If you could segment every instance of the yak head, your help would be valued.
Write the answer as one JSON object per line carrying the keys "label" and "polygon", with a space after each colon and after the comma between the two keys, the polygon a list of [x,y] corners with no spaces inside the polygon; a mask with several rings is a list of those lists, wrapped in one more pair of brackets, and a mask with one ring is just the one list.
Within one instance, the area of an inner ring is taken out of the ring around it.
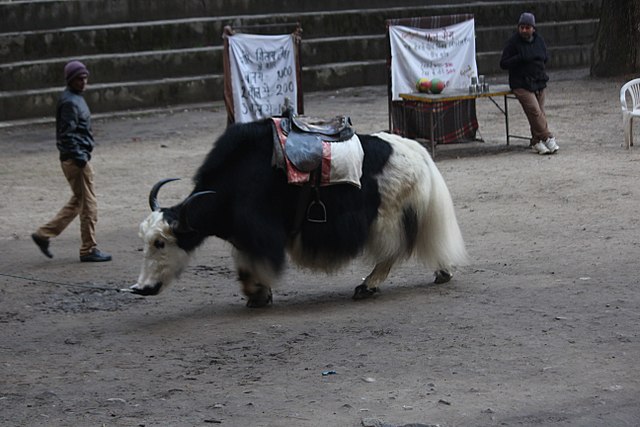
{"label": "yak head", "polygon": [[161,180],[154,185],[149,196],[149,202],[152,212],[139,226],[139,235],[143,241],[143,261],[139,277],[136,284],[130,287],[131,292],[142,295],[157,295],[179,277],[188,264],[195,249],[204,239],[206,235],[189,225],[190,208],[195,200],[214,193],[213,191],[206,191],[194,193],[181,203],[175,206],[167,208],[161,208],[158,203],[157,196],[159,189],[168,182],[178,180],[175,178]]}

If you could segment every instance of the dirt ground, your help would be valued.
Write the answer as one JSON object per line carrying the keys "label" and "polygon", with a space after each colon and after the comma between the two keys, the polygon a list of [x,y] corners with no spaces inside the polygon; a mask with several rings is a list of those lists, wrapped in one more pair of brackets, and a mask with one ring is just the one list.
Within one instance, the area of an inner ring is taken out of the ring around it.
{"label": "dirt ground", "polygon": [[[97,230],[100,247],[114,256],[112,263],[85,264],[78,261],[79,231],[77,221],[52,243],[53,260],[42,257],[29,235],[67,201],[69,193],[58,163],[52,123],[0,128],[2,196],[0,200],[0,424],[4,426],[347,426],[637,426],[640,422],[640,294],[638,286],[640,147],[624,150],[619,95],[623,80],[590,79],[584,70],[552,74],[546,111],[561,148],[556,156],[533,155],[524,139],[505,144],[504,120],[488,100],[477,101],[482,142],[437,147],[437,164],[448,183],[472,262],[458,269],[451,283],[434,286],[431,272],[412,262],[396,267],[376,298],[353,302],[351,293],[371,267],[357,261],[334,276],[319,275],[289,266],[274,294],[274,304],[264,309],[248,309],[239,290],[227,243],[209,238],[179,282],[159,296],[147,298],[117,291],[136,282],[141,260],[140,221],[148,215],[147,197],[151,185],[165,176],[186,178],[163,188],[161,203],[168,206],[182,199],[190,189],[190,177],[224,127],[226,116],[222,105],[95,119],[96,147],[94,160],[100,217]],[[386,87],[368,87],[304,95],[307,115],[349,114],[360,134],[388,128]],[[525,135],[528,130],[519,106],[511,102],[511,131]],[[490,81],[505,83],[504,75]]]}

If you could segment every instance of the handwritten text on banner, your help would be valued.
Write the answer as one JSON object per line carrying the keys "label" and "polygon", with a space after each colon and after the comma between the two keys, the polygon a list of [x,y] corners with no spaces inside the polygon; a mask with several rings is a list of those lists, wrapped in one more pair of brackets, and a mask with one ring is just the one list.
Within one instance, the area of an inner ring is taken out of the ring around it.
{"label": "handwritten text on banner", "polygon": [[467,88],[472,76],[477,76],[474,20],[472,19],[453,25],[435,29],[428,29],[400,26],[390,26],[389,30],[392,59],[392,100],[400,100],[399,94],[415,92],[415,83],[419,78],[440,79],[446,82],[446,87],[457,88]]}
{"label": "handwritten text on banner", "polygon": [[297,94],[294,35],[267,35],[237,34],[229,38],[230,63],[235,115],[236,122],[248,122],[267,117],[280,115],[284,108],[286,97],[290,100],[295,113]]}

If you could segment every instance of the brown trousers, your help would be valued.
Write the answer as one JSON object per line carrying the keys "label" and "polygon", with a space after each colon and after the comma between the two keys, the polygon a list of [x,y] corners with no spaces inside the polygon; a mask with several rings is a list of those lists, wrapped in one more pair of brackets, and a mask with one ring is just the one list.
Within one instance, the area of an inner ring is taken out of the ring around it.
{"label": "brown trousers", "polygon": [[531,140],[531,145],[536,145],[539,141],[548,139],[549,137],[553,136],[548,127],[546,116],[544,111],[545,91],[533,92],[520,88],[517,89],[513,89],[514,94],[520,103],[528,120],[532,137]]}
{"label": "brown trousers", "polygon": [[37,235],[48,239],[58,236],[78,215],[80,218],[81,244],[80,251],[80,256],[88,255],[93,248],[97,246],[95,234],[95,228],[97,221],[97,200],[93,186],[93,182],[94,174],[89,161],[84,168],[78,167],[72,159],[61,162],[62,170],[70,186],[72,192],[72,196],[67,203],[57,214],[51,221],[39,228],[36,232]]}

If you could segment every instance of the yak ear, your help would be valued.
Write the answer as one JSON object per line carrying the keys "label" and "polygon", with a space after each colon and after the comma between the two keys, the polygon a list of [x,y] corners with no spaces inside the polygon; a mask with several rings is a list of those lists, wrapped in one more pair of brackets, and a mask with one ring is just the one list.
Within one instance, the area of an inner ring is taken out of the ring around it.
{"label": "yak ear", "polygon": [[179,219],[172,224],[172,230],[179,232],[187,232],[191,231],[202,232],[206,231],[208,221],[211,211],[215,204],[216,195],[215,191],[201,191],[191,195],[183,202],[179,212]]}

